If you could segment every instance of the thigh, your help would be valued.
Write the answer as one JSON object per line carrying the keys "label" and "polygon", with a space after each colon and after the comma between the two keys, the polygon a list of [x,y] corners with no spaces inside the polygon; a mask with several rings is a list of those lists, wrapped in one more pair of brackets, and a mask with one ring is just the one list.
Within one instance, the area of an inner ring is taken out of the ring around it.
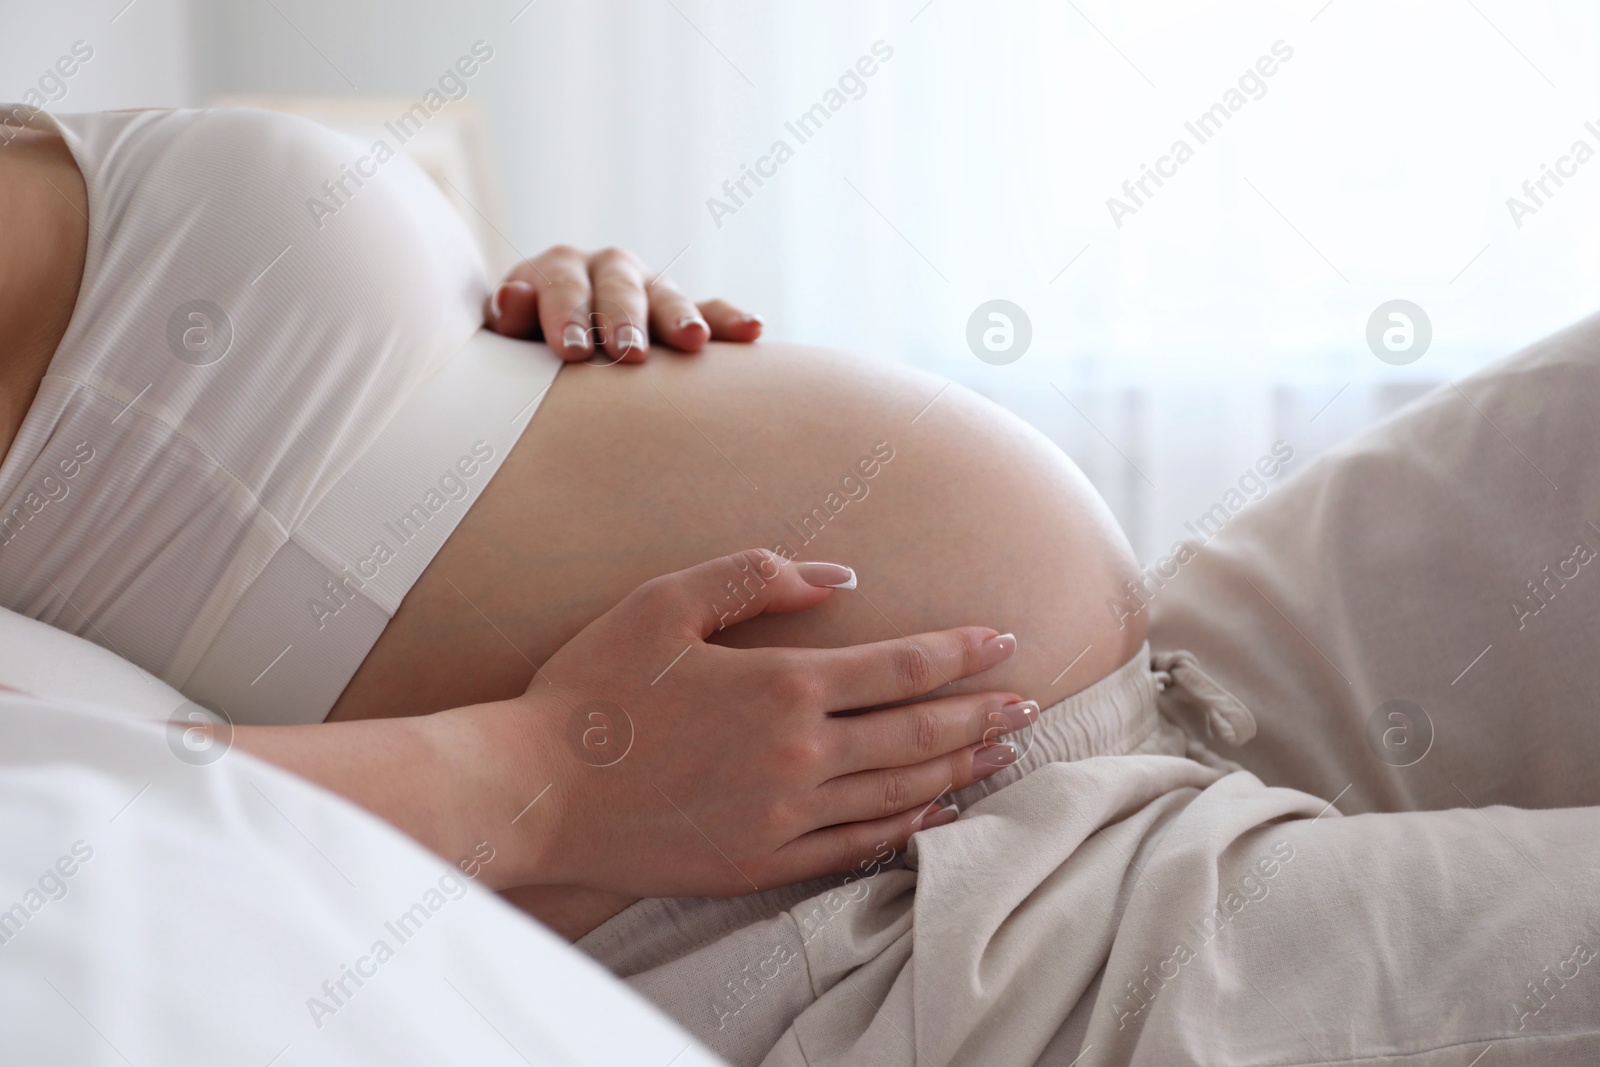
{"label": "thigh", "polygon": [[1096,1050],[1084,1063],[1377,1064],[1453,1065],[1488,1064],[1593,1064],[1600,1055],[1600,877],[1586,846],[1600,831],[1600,810],[1495,808],[1295,818],[1258,824],[1244,835],[1234,829],[1274,793],[1238,774],[1197,800],[1173,825],[1135,886],[1095,1001],[1082,1006],[1081,1034]]}
{"label": "thigh", "polygon": [[1136,619],[1121,627],[1103,605],[1135,571],[1126,541],[1083,475],[1053,444],[990,402],[931,376],[806,348],[712,346],[695,358],[658,355],[642,366],[568,366],[496,477],[411,591],[334,709],[333,718],[417,713],[514,695],[527,686],[536,665],[643,580],[742,548],[764,546],[804,559],[838,561],[856,567],[861,586],[805,613],[758,618],[718,634],[726,643],[836,646],[968,623],[1017,633],[1020,652],[1007,664],[955,688],[1016,690],[1046,706],[1110,672],[1136,652],[1145,636]]}
{"label": "thigh", "polygon": [[1598,315],[1433,395],[1318,461],[1274,494],[1229,522],[1152,606],[1152,644],[1193,650],[1211,674],[1256,712],[1258,738],[1229,755],[1268,781],[1339,799],[1343,811],[1394,811],[1495,803],[1547,807],[1600,804],[1600,675],[1592,668],[1600,608],[1600,453],[1600,321]]}
{"label": "thigh", "polygon": [[1600,874],[1586,846],[1600,831],[1600,809],[1494,809],[1341,816],[1318,798],[1178,759],[1144,756],[1051,763],[967,807],[957,822],[916,835],[916,864],[814,889],[805,899],[652,901],[580,945],[732,1062],[753,1062],[784,1035],[767,1063],[1002,1063],[1306,1065],[1404,1063],[1464,1067],[1492,1045],[1481,1063],[1594,1064],[1600,1045]]}

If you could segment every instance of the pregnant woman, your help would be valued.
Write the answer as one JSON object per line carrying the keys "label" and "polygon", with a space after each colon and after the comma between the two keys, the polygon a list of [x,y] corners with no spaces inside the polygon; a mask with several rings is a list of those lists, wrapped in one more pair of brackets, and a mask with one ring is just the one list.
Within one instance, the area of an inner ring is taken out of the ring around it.
{"label": "pregnant woman", "polygon": [[[1182,653],[1150,653],[1139,570],[1104,505],[1058,448],[994,405],[928,376],[754,340],[761,325],[722,303],[692,304],[626,254],[552,249],[490,291],[470,239],[439,192],[410,164],[294,118],[247,110],[49,117],[13,110],[0,147],[0,447],[0,603],[108,646],[235,721],[234,742],[367,805],[580,943],[736,1063],[1448,1062],[1469,1041],[1502,1041],[1503,1059],[1578,1062],[1596,1050],[1600,997],[1572,995],[1550,1014],[1523,984],[1570,957],[1600,877],[1573,846],[1600,828],[1590,811],[1520,812],[1508,837],[1469,811],[1339,817],[1322,798],[1262,784],[1208,747],[1248,740],[1253,717]],[[1541,934],[1477,950],[1487,912]],[[1508,896],[1531,862],[1551,884]]]}
{"label": "pregnant woman", "polygon": [[[852,867],[940,812],[931,802],[1015,758],[999,736],[1132,658],[1144,636],[1072,605],[1102,601],[1133,573],[1124,540],[1082,477],[1054,447],[992,406],[925,376],[851,364],[819,352],[710,344],[754,339],[760,323],[716,301],[699,309],[620,252],[585,258],[561,248],[523,265],[490,299],[469,235],[429,180],[400,158],[357,186],[346,140],[301,119],[247,111],[32,116],[5,148],[18,225],[35,240],[11,244],[6,307],[21,347],[7,365],[10,450],[0,471],[0,590],[6,605],[109,646],[241,724],[389,718],[518,699],[514,814],[539,795],[540,813],[495,832],[523,838],[494,875],[507,886],[562,877],[640,893],[736,892]],[[756,548],[809,561],[849,559],[862,585],[843,567],[790,566],[729,555]],[[629,755],[605,776],[581,741],[609,734]],[[896,703],[938,688],[941,699],[855,720],[825,714]],[[485,313],[499,330],[561,338],[555,354],[481,330]],[[306,210],[330,179],[348,194],[333,218]],[[424,818],[443,819],[439,797],[419,793],[414,770],[403,790]],[[707,635],[723,645],[784,647],[759,658],[691,647]],[[651,335],[699,355],[644,361]],[[620,601],[643,582],[699,565],[698,569]],[[317,730],[319,752],[349,734]],[[642,789],[623,805],[619,780]],[[605,802],[572,792],[605,787]]]}

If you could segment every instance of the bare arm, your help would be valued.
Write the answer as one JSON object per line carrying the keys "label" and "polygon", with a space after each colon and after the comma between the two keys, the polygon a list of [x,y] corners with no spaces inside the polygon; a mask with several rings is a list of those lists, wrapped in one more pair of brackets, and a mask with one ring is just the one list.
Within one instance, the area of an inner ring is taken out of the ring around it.
{"label": "bare arm", "polygon": [[[576,900],[552,887],[582,887],[583,916],[641,895],[735,895],[845,870],[886,843],[900,849],[916,830],[956,817],[933,803],[940,794],[983,778],[1010,761],[989,759],[995,749],[1013,751],[999,736],[1037,721],[1037,706],[1008,693],[963,694],[901,705],[949,679],[978,674],[1012,655],[1015,638],[974,626],[840,649],[727,648],[704,641],[723,624],[767,612],[802,610],[820,603],[854,575],[833,564],[796,564],[757,549],[649,581],[556,652],[523,696],[416,717],[236,729],[240,747],[363,805],[447,859],[460,863],[493,851],[479,878],[491,888],[542,886],[527,903]],[[599,760],[586,746],[594,707],[605,707],[627,733],[627,749]],[[748,598],[732,616],[716,600],[737,583]],[[676,657],[681,661],[666,675],[658,667]]]}
{"label": "bare arm", "polygon": [[516,818],[538,791],[527,783],[539,774],[540,766],[510,757],[520,711],[508,702],[454,709],[433,715],[292,726],[235,727],[233,741],[238,747],[338,794],[380,816],[440,856],[457,863],[481,859],[485,841],[504,862],[483,864],[480,880],[495,889],[521,884],[524,870],[537,865],[540,853],[550,845],[549,824],[533,817]]}

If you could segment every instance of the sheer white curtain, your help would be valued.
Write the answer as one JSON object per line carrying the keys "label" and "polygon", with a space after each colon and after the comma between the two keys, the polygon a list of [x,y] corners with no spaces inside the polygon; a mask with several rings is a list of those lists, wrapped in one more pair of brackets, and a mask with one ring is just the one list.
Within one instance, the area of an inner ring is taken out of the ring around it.
{"label": "sheer white curtain", "polygon": [[[926,365],[998,398],[1065,445],[1103,489],[1144,554],[1163,548],[1280,438],[1296,449],[1295,466],[1429,382],[1453,377],[1585,314],[1600,302],[1600,158],[1600,120],[1600,10],[1576,0],[1319,0],[1189,3],[1182,0],[900,0],[863,6],[842,0],[466,0],[448,5],[370,0],[193,0],[181,34],[163,28],[183,0],[142,0],[109,22],[126,0],[107,0],[72,15],[103,34],[104,72],[137,64],[136,31],[187,42],[188,73],[156,80],[192,86],[192,103],[234,93],[419,96],[479,38],[496,49],[470,93],[488,117],[509,208],[506,254],[531,253],[555,241],[632,246],[694,293],[729,295],[766,313],[772,335]],[[1017,303],[1032,320],[1032,346],[1020,360],[998,367],[976,359],[965,340],[969,315],[996,297]],[[1431,320],[1432,346],[1410,365],[1381,363],[1367,347],[1368,316],[1395,298],[1417,303]],[[28,72],[72,41],[62,16],[36,20],[18,0],[5,0],[7,72]],[[170,103],[133,78],[123,94],[83,91],[96,107]],[[771,173],[730,200],[747,166]],[[1132,199],[1146,165],[1168,173]],[[786,126],[821,105],[803,139]],[[1111,196],[1137,209],[1114,219]],[[145,63],[172,67],[171,47]]]}
{"label": "sheer white curtain", "polygon": [[[694,291],[730,293],[768,312],[774,334],[931,366],[1003,401],[1066,446],[1104,490],[1145,556],[1164,548],[1280,439],[1295,450],[1295,467],[1436,381],[1454,377],[1589,312],[1600,300],[1600,163],[1571,160],[1578,140],[1600,152],[1600,16],[1591,4],[1460,0],[1393,5],[1356,0],[1296,4],[1074,1],[730,4],[705,0],[617,1],[529,10],[517,45],[542,59],[501,73],[523,84],[490,101],[499,124],[542,133],[503,146],[509,173],[540,173],[548,191],[515,207],[516,238],[532,247],[563,234],[642,247]],[[1019,362],[993,367],[974,358],[965,339],[968,314],[992,297],[1013,300],[1032,318],[1033,346]],[[1433,330],[1428,352],[1405,367],[1381,362],[1367,346],[1368,316],[1397,297],[1423,307]],[[880,41],[894,54],[803,144],[787,128]],[[794,154],[718,224],[707,203],[782,140]],[[1123,190],[1183,140],[1193,152],[1158,188],[1147,179],[1139,204]],[[560,72],[577,71],[589,100],[575,107]],[[1137,208],[1117,220],[1106,204],[1111,196]],[[1537,187],[1547,165],[1569,175]],[[1226,115],[1192,126],[1219,103]],[[1510,196],[1537,210],[1512,214]]]}

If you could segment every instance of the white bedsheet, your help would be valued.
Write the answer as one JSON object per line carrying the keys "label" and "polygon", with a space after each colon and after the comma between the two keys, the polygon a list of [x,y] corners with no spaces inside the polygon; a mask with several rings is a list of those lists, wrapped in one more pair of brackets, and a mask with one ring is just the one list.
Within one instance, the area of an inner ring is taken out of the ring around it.
{"label": "white bedsheet", "polygon": [[33,695],[108,706],[129,716],[163,720],[186,702],[181,693],[111,650],[34,619],[0,608],[0,684]]}
{"label": "white bedsheet", "polygon": [[234,750],[207,766],[184,761],[169,746],[168,731],[109,708],[0,693],[0,1064],[233,1064],[284,1067],[313,1064],[631,1065],[685,1067],[719,1063],[662,1015],[569,946],[378,819],[305,782]]}

